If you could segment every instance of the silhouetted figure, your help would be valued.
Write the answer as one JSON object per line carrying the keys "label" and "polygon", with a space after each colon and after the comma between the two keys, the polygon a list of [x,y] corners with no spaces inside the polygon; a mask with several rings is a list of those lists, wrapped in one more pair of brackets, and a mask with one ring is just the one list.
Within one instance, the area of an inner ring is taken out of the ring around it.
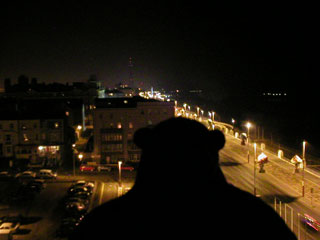
{"label": "silhouetted figure", "polygon": [[246,192],[238,189],[227,183],[218,164],[218,151],[223,148],[225,141],[224,135],[218,130],[208,131],[204,125],[195,121],[182,118],[173,118],[162,122],[153,128],[144,128],[137,131],[134,136],[134,143],[143,150],[134,187],[125,195],[100,206],[90,212],[76,230],[72,240],[87,239],[247,239],[278,239],[287,240],[296,238],[276,212],[261,200]]}

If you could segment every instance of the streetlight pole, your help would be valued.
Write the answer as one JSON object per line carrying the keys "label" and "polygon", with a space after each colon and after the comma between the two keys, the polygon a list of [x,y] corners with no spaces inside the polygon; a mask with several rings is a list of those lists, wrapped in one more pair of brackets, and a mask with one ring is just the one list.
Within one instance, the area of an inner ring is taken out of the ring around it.
{"label": "streetlight pole", "polygon": [[255,142],[254,145],[254,185],[253,183],[254,187],[254,196],[256,196],[256,165],[257,155],[256,148],[257,144]]}
{"label": "streetlight pole", "polygon": [[248,130],[247,134],[248,132],[247,137],[247,142],[248,148],[247,146],[248,150],[247,155],[248,159],[248,163],[250,162],[249,158],[250,160],[249,144],[249,135],[251,124],[249,121],[246,125]]}
{"label": "streetlight pole", "polygon": [[302,159],[303,168],[302,175],[302,197],[304,197],[305,192],[305,188],[304,184],[305,184],[304,180],[305,170],[306,163],[305,154],[306,145],[306,141],[303,141]]}
{"label": "streetlight pole", "polygon": [[123,185],[122,184],[121,173],[121,169],[122,161],[120,161],[118,162],[119,174],[119,186]]}

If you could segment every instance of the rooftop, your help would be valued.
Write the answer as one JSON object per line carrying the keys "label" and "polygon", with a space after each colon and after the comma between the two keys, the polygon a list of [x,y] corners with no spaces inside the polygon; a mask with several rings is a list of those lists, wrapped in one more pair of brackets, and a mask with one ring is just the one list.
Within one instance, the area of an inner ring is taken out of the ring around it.
{"label": "rooftop", "polygon": [[111,98],[100,98],[95,100],[96,109],[97,108],[133,108],[137,107],[137,103],[144,102],[160,102],[160,101],[153,99],[149,99],[143,98],[139,96],[133,96],[135,97],[131,97]]}

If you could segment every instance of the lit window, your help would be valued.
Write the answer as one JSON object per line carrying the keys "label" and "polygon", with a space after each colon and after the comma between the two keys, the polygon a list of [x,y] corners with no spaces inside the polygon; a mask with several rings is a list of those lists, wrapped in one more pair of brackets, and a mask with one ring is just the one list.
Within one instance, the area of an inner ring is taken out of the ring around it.
{"label": "lit window", "polygon": [[24,140],[25,141],[29,141],[29,138],[28,140],[27,134],[23,134]]}
{"label": "lit window", "polygon": [[58,128],[59,127],[59,123],[57,122],[54,124],[55,128]]}
{"label": "lit window", "polygon": [[120,129],[122,128],[122,126],[120,122],[117,123],[117,128]]}
{"label": "lit window", "polygon": [[133,123],[131,122],[129,122],[129,128],[132,129],[133,127]]}

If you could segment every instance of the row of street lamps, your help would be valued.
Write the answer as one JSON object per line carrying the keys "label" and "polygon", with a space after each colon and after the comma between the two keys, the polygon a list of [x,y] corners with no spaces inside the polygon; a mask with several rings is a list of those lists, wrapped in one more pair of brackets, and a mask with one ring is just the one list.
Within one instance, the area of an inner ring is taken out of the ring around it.
{"label": "row of street lamps", "polygon": [[[301,182],[302,188],[302,197],[304,197],[305,193],[305,182],[304,177],[305,179],[306,158],[306,145],[307,143],[304,139],[302,146],[302,159],[300,159],[297,155],[293,158],[292,158],[291,162],[295,163],[295,172],[298,172],[298,167],[301,163],[302,167],[302,178]],[[254,145],[254,184],[253,188],[254,196],[256,196],[256,172],[257,152],[257,145],[255,142]],[[251,126],[252,126],[250,122],[247,122],[246,126],[247,128],[247,137],[248,153],[247,151],[248,162],[249,164],[249,155],[250,157],[249,148],[249,144],[250,130]],[[260,168],[260,172],[264,172],[264,170]],[[299,160],[294,160],[293,162],[293,159],[297,159]],[[263,169],[263,164],[262,167]]]}
{"label": "row of street lamps", "polygon": [[[195,117],[199,119],[203,117],[204,115],[204,110],[197,106],[196,108],[196,112]],[[191,106],[186,103],[184,103],[183,106],[182,110],[184,115],[187,115],[187,111],[191,112]],[[210,120],[214,121],[215,112],[213,111],[208,111],[208,115]],[[175,100],[175,106],[177,110],[178,107],[177,100],[176,102]]]}

